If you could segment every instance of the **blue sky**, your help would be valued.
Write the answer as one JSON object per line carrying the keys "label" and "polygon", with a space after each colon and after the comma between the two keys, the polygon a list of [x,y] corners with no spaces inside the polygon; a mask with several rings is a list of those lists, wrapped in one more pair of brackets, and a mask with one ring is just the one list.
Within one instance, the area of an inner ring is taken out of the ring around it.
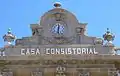
{"label": "blue sky", "polygon": [[71,12],[76,16],[80,23],[81,22],[86,22],[88,23],[87,28],[87,32],[89,36],[102,37],[106,30],[106,28],[110,28],[111,30],[115,35],[116,36],[114,42],[113,42],[116,46],[120,46],[120,34],[119,30],[120,24],[120,0],[4,0],[0,0],[0,24],[1,28],[0,35],[0,46],[1,48],[4,44],[2,37],[7,31],[8,28],[12,28],[12,31],[17,37],[18,38],[29,36],[31,36],[31,30],[29,25],[35,23],[39,23],[37,22],[41,19],[40,18],[44,13],[53,8],[53,3],[56,1],[57,1],[61,2],[62,6],[62,8],[64,8]]}

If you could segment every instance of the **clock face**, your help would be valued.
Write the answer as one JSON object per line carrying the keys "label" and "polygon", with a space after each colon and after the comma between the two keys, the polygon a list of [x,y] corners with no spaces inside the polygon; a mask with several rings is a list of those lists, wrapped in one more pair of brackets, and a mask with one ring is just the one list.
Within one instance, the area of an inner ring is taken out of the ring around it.
{"label": "clock face", "polygon": [[52,30],[53,33],[58,34],[63,34],[64,32],[64,25],[63,25],[59,23],[55,23],[57,24],[53,25]]}

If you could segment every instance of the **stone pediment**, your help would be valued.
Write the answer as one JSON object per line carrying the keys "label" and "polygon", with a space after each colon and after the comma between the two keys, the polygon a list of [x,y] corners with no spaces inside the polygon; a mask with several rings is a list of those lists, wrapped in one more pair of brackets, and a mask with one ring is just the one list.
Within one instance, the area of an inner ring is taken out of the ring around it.
{"label": "stone pediment", "polygon": [[79,22],[73,13],[70,12],[65,9],[61,8],[53,8],[55,9],[50,10],[43,15],[40,20],[40,23],[36,24],[31,24],[30,27],[32,31],[32,36],[30,37],[24,37],[21,39],[17,39],[16,42],[16,46],[19,45],[25,46],[29,45],[33,46],[31,45],[44,45],[48,44],[46,45],[53,44],[69,44],[67,45],[74,44],[87,44],[94,45],[99,44],[101,47],[103,43],[102,39],[94,37],[87,36],[86,33],[86,29],[87,23],[79,23]]}

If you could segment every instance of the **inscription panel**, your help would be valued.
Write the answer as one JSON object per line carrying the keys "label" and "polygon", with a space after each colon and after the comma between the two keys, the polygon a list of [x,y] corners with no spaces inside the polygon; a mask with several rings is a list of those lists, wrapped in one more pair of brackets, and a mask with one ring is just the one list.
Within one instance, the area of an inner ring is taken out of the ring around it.
{"label": "inscription panel", "polygon": [[21,47],[11,48],[6,48],[4,51],[6,56],[14,56],[29,55],[41,55],[48,54],[46,55],[55,54],[59,54],[70,55],[74,55],[89,54],[108,54],[110,50],[110,48],[109,47],[97,46],[83,45],[43,45],[39,46],[33,46],[29,47],[31,46],[26,46],[22,47],[21,45]]}

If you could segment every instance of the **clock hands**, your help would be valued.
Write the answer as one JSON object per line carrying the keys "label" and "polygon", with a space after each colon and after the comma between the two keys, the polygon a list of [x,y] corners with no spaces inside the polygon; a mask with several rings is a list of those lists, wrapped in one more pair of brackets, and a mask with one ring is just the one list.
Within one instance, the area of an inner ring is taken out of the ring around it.
{"label": "clock hands", "polygon": [[59,23],[58,23],[52,27],[53,34],[54,33],[59,34],[63,34],[64,28],[64,26]]}
{"label": "clock hands", "polygon": [[60,31],[60,25],[58,23],[58,27],[57,32],[59,35]]}

